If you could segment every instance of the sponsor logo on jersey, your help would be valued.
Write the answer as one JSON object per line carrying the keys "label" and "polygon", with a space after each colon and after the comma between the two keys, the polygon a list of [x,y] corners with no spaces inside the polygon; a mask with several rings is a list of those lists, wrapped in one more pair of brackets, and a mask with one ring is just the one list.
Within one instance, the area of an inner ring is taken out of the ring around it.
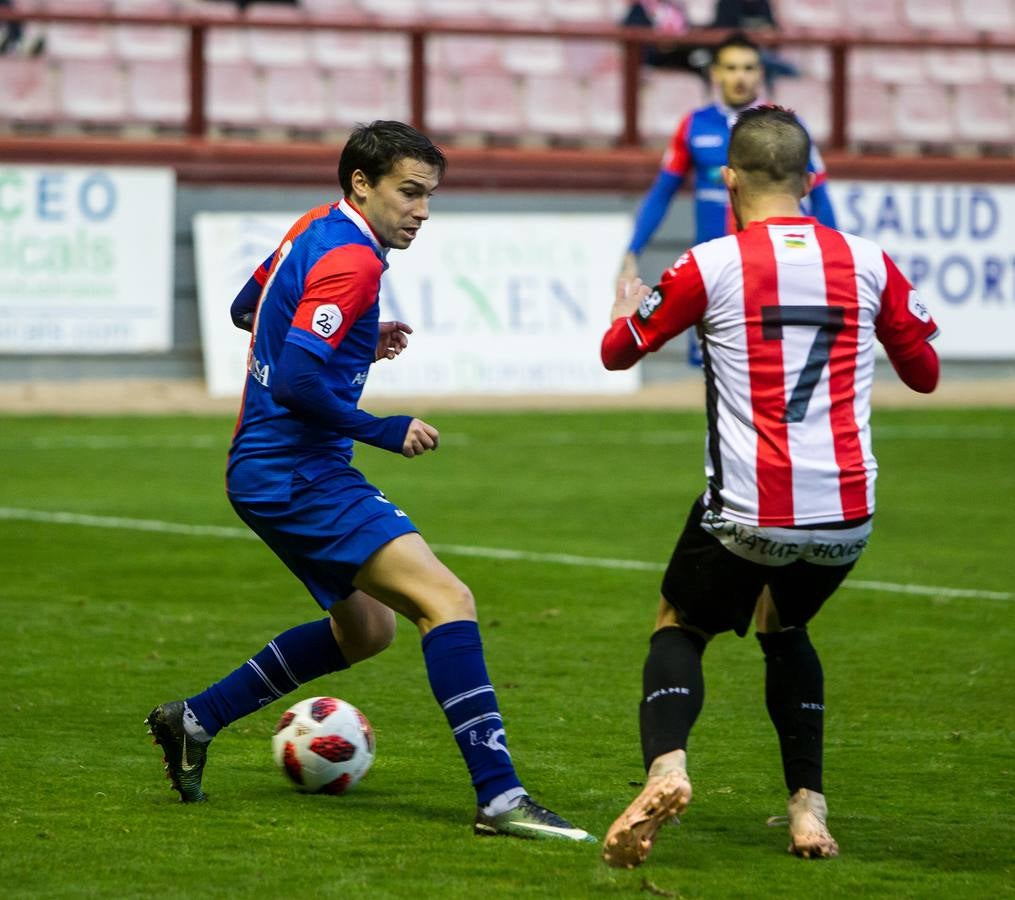
{"label": "sponsor logo on jersey", "polygon": [[921,321],[926,323],[930,321],[930,314],[928,309],[925,305],[919,298],[915,290],[911,290],[908,297],[908,308],[911,313]]}
{"label": "sponsor logo on jersey", "polygon": [[269,387],[269,376],[270,366],[261,363],[252,353],[249,357],[248,370],[253,378],[264,387]]}
{"label": "sponsor logo on jersey", "polygon": [[356,374],[351,381],[352,386],[362,386],[367,382],[368,370],[364,370]]}
{"label": "sponsor logo on jersey", "polygon": [[336,304],[323,304],[315,310],[312,320],[312,330],[317,334],[326,339],[332,337],[339,329],[343,320],[342,312]]}
{"label": "sponsor logo on jersey", "polygon": [[649,318],[662,303],[663,297],[658,287],[655,287],[651,293],[641,300],[637,312],[638,317],[643,321],[647,321]]}
{"label": "sponsor logo on jersey", "polygon": [[785,247],[792,249],[806,248],[806,234],[790,234],[788,233],[783,235]]}
{"label": "sponsor logo on jersey", "polygon": [[703,134],[692,137],[691,142],[691,146],[704,148],[719,147],[723,145],[724,139],[723,135],[713,134]]}

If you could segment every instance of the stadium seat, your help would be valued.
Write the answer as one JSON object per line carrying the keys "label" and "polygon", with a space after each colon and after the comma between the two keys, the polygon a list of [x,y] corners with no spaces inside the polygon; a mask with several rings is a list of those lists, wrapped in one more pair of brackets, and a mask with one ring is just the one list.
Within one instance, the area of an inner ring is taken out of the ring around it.
{"label": "stadium seat", "polygon": [[684,4],[685,9],[689,22],[695,27],[706,27],[710,26],[714,19],[716,8],[716,4],[715,0],[687,0]]}
{"label": "stadium seat", "polygon": [[0,59],[0,107],[3,111],[3,118],[11,122],[46,122],[54,120],[57,111],[49,63],[45,59],[3,55]]}
{"label": "stadium seat", "polygon": [[779,4],[779,22],[781,26],[787,28],[834,29],[843,26],[843,20],[836,0],[793,0],[793,2]]}
{"label": "stadium seat", "polygon": [[900,138],[904,140],[935,143],[947,143],[955,138],[955,130],[949,93],[945,87],[934,84],[918,85],[901,85],[896,89],[895,108],[896,127]]}
{"label": "stadium seat", "polygon": [[514,134],[522,129],[523,118],[518,86],[514,77],[506,74],[478,73],[461,80],[459,85],[461,126],[465,131],[477,131],[498,134]]}
{"label": "stadium seat", "polygon": [[[45,45],[47,54],[54,59],[93,60],[109,60],[113,50],[112,27],[104,25],[78,22],[48,23],[46,29]],[[109,12],[109,7],[105,0],[82,0],[72,3],[67,0],[48,0],[43,8],[49,12],[67,12],[102,15]]]}
{"label": "stadium seat", "polygon": [[875,49],[853,48],[848,55],[848,72],[851,79],[878,81],[885,84],[920,84],[928,79],[923,52],[916,50],[879,48]]}
{"label": "stadium seat", "polygon": [[882,37],[897,34],[907,34],[909,30],[900,7],[900,0],[839,0],[840,11],[843,22],[852,31],[865,33]]}
{"label": "stadium seat", "polygon": [[986,143],[1015,144],[1015,111],[1005,86],[1000,84],[987,83],[976,85],[963,85],[956,88],[955,103],[956,132],[959,138]]}
{"label": "stadium seat", "polygon": [[474,0],[423,0],[423,6],[428,19],[449,20],[457,19],[484,20],[489,18],[482,3],[478,3]]}
{"label": "stadium seat", "polygon": [[342,31],[320,28],[313,30],[310,36],[310,53],[312,61],[324,69],[337,68],[352,68],[367,67],[373,63],[377,52],[376,38],[365,32]]}
{"label": "stadium seat", "polygon": [[985,57],[978,49],[941,49],[924,51],[925,68],[931,80],[942,84],[965,85],[979,83],[987,79],[988,75]]}
{"label": "stadium seat", "polygon": [[361,16],[363,13],[357,2],[347,2],[342,4],[341,8],[337,7],[335,0],[299,0],[301,8],[312,18],[338,20]]}
{"label": "stadium seat", "polygon": [[805,125],[812,139],[819,144],[827,143],[831,129],[830,96],[827,84],[814,79],[802,78],[783,78],[776,83],[774,99],[780,104],[795,111]]}
{"label": "stadium seat", "polygon": [[524,81],[522,102],[525,130],[542,134],[569,137],[579,136],[589,132],[589,124],[585,115],[585,98],[582,84],[576,77],[565,75],[533,75],[528,76]]}
{"label": "stadium seat", "polygon": [[248,43],[243,29],[232,27],[213,27],[208,29],[206,33],[205,52],[206,62],[225,65],[244,63],[249,61]]}
{"label": "stadium seat", "polygon": [[620,71],[621,65],[621,54],[616,42],[579,39],[563,40],[564,66],[565,70],[574,74],[586,76],[599,73]]}
{"label": "stadium seat", "polygon": [[401,34],[381,34],[374,37],[376,54],[375,63],[386,69],[407,69],[410,58],[409,40]]}
{"label": "stadium seat", "polygon": [[1009,0],[959,0],[959,10],[961,18],[964,24],[977,30],[990,33],[1007,32],[1015,32],[1015,5]]}
{"label": "stadium seat", "polygon": [[363,11],[373,16],[403,20],[412,20],[421,15],[423,11],[418,0],[356,0]]}
{"label": "stadium seat", "polygon": [[316,69],[303,66],[267,66],[263,73],[263,104],[266,123],[294,128],[321,129],[329,122],[329,114],[323,78]]}
{"label": "stadium seat", "polygon": [[963,25],[958,16],[954,3],[950,0],[904,0],[903,8],[905,21],[912,27],[916,29],[942,31],[954,33],[963,30]]}
{"label": "stadium seat", "polygon": [[[114,28],[114,43],[118,57],[126,61],[137,60],[181,60],[189,48],[189,35],[184,29],[161,26],[120,25]],[[170,0],[113,0],[112,12],[125,15],[171,16],[176,10],[175,4]]]}
{"label": "stadium seat", "polygon": [[190,106],[189,99],[189,81],[187,69],[183,61],[171,64],[160,60],[137,60],[127,65],[128,108],[131,119],[165,126],[181,126],[188,118]]}
{"label": "stadium seat", "polygon": [[503,54],[504,66],[508,71],[520,74],[543,75],[551,75],[565,72],[564,41],[556,38],[540,38],[514,38],[505,40]]}
{"label": "stadium seat", "polygon": [[500,72],[503,68],[502,56],[503,50],[503,42],[497,38],[482,36],[434,35],[426,42],[426,60],[428,68],[441,70],[452,73],[475,72]]}
{"label": "stadium seat", "polygon": [[544,8],[542,0],[486,0],[485,6],[488,13],[495,18],[505,22],[532,27],[550,27]]}
{"label": "stadium seat", "polygon": [[547,10],[552,19],[562,24],[579,25],[594,25],[615,24],[608,13],[606,5],[600,0],[548,0]]}
{"label": "stadium seat", "polygon": [[986,53],[987,65],[991,78],[1004,85],[1015,85],[1015,51],[1007,50],[992,50]]}
{"label": "stadium seat", "polygon": [[890,86],[878,81],[850,81],[847,97],[847,141],[865,144],[891,144],[897,140],[897,135],[892,92]]}
{"label": "stadium seat", "polygon": [[[777,52],[780,57],[794,64],[799,70],[802,77],[807,77],[821,81],[828,81],[831,77],[831,53],[824,47],[805,47],[795,46],[782,48]],[[780,79],[779,83],[785,79]]]}
{"label": "stadium seat", "polygon": [[585,100],[587,117],[590,132],[595,135],[619,137],[623,129],[622,90],[622,81],[619,72],[603,72],[592,76],[588,79]]}
{"label": "stadium seat", "polygon": [[208,64],[207,79],[207,115],[210,123],[223,126],[255,127],[263,123],[259,83],[253,66],[248,63],[213,63]]}
{"label": "stadium seat", "polygon": [[650,73],[642,83],[639,95],[639,129],[642,135],[651,140],[670,137],[685,114],[707,102],[707,91],[701,78],[689,72],[674,72],[656,71]]}
{"label": "stadium seat", "polygon": [[404,119],[408,117],[407,83],[404,77],[396,73],[379,73],[372,67],[357,69],[334,69],[327,73],[329,101],[329,121],[346,129],[379,118]]}
{"label": "stadium seat", "polygon": [[250,23],[265,22],[267,27],[251,27],[246,34],[250,59],[258,65],[283,67],[305,65],[310,59],[306,31],[270,27],[271,21],[306,22],[302,11],[294,7],[281,6],[273,3],[256,2],[249,5],[246,11],[246,18]]}
{"label": "stadium seat", "polygon": [[120,125],[127,121],[127,107],[123,76],[119,64],[108,60],[64,60],[60,67],[60,108],[65,117],[72,121],[89,124]]}

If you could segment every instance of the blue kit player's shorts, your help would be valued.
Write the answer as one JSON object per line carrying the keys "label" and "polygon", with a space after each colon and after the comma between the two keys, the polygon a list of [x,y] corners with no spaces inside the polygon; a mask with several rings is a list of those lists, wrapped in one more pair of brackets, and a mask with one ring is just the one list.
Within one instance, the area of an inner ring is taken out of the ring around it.
{"label": "blue kit player's shorts", "polygon": [[290,501],[248,502],[230,499],[239,516],[279,557],[304,584],[322,608],[327,610],[337,601],[343,600],[355,590],[353,579],[364,563],[380,548],[395,538],[418,530],[405,513],[389,501],[354,468],[348,467],[310,481],[294,473]]}

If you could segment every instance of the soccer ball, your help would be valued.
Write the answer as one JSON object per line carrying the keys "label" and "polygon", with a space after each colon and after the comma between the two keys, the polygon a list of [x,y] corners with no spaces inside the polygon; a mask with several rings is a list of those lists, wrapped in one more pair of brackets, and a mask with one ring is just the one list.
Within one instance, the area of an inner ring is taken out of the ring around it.
{"label": "soccer ball", "polygon": [[285,712],[277,724],[272,740],[274,761],[300,791],[311,793],[341,794],[353,788],[369,770],[376,754],[373,730],[367,718],[353,705],[334,697],[312,697],[296,703]]}

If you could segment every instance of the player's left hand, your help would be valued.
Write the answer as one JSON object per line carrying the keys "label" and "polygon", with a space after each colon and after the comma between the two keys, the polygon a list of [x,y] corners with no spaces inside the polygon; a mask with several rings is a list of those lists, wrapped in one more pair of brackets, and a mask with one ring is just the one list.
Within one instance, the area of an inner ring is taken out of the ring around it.
{"label": "player's left hand", "polygon": [[617,286],[616,297],[611,312],[611,323],[619,318],[631,316],[636,312],[642,300],[650,294],[652,289],[636,277],[632,280],[628,281],[621,280]]}
{"label": "player's left hand", "polygon": [[407,335],[411,334],[414,330],[408,325],[398,321],[380,322],[379,329],[379,339],[376,349],[375,360],[393,359],[405,349],[408,343]]}

